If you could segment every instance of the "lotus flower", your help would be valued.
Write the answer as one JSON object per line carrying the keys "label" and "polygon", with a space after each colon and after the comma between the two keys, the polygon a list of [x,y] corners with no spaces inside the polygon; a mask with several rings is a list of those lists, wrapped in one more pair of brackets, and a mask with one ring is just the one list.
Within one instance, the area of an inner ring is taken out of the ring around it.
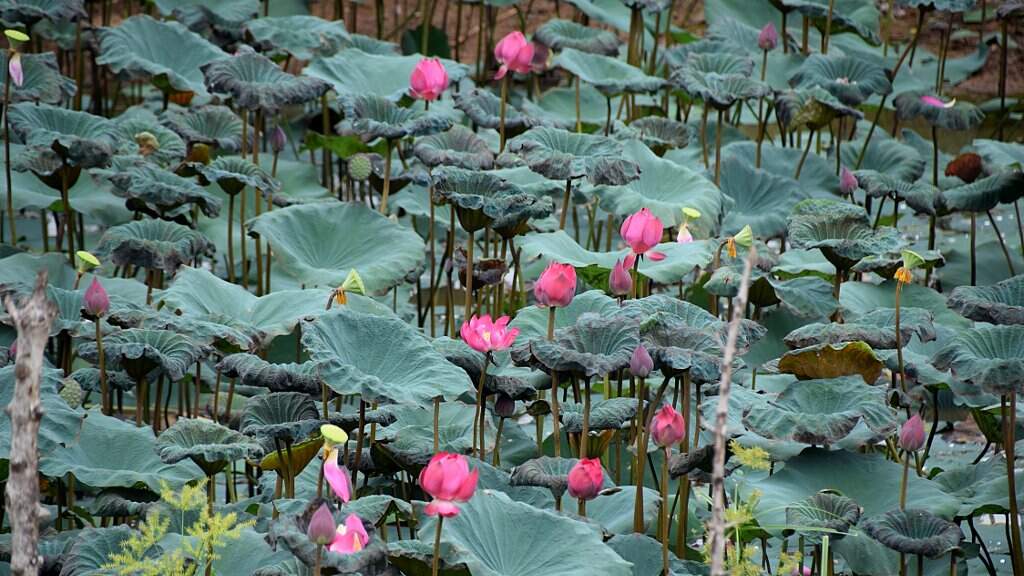
{"label": "lotus flower", "polygon": [[648,376],[653,369],[653,360],[644,346],[640,343],[633,352],[630,362],[630,372],[635,376],[641,378]]}
{"label": "lotus flower", "polygon": [[329,551],[345,555],[355,553],[361,551],[369,541],[369,537],[367,533],[360,517],[355,514],[350,514],[346,519],[344,524],[339,525],[336,530],[334,537],[328,547]]}
{"label": "lotus flower", "polygon": [[921,102],[929,106],[943,108],[952,108],[956,103],[956,99],[949,102],[945,102],[939,98],[934,96],[926,95],[922,95],[920,98]]}
{"label": "lotus flower", "polygon": [[793,568],[791,572],[791,576],[812,576],[812,569],[808,566],[804,566],[802,569],[798,566]]}
{"label": "lotus flower", "polygon": [[273,130],[270,137],[270,143],[272,151],[277,154],[284,150],[287,140],[286,132],[278,125]]}
{"label": "lotus flower", "polygon": [[110,303],[108,295],[106,291],[96,277],[94,277],[83,298],[84,309],[89,316],[97,318],[103,316],[108,312]]}
{"label": "lotus flower", "polygon": [[652,422],[651,434],[655,444],[663,448],[669,447],[682,441],[686,434],[685,420],[682,415],[678,412],[670,405],[666,403],[655,415]]}
{"label": "lotus flower", "polygon": [[680,226],[677,235],[676,243],[685,244],[690,243],[694,241],[692,234],[688,228],[688,227],[685,223]]}
{"label": "lotus flower", "polygon": [[926,438],[923,422],[921,418],[918,414],[914,414],[911,418],[906,421],[901,428],[899,435],[899,440],[901,448],[908,452],[915,452],[919,450],[924,446]]}
{"label": "lotus flower", "polygon": [[582,458],[573,466],[568,475],[568,491],[571,496],[578,499],[587,500],[594,499],[601,490],[603,483],[603,470],[599,458]]}
{"label": "lotus flower", "polygon": [[327,453],[323,466],[323,473],[325,478],[336,496],[341,502],[346,503],[351,500],[352,488],[350,476],[349,472],[345,466],[338,466],[339,449],[335,448],[331,448]]}
{"label": "lotus flower", "polygon": [[425,508],[425,514],[432,516],[452,517],[459,513],[458,503],[466,502],[471,499],[476,489],[478,478],[478,470],[470,471],[468,461],[463,455],[443,452],[434,455],[428,464],[419,474],[419,483],[422,489],[434,498]]}
{"label": "lotus flower", "polygon": [[664,253],[650,251],[661,241],[663,230],[663,225],[659,218],[653,215],[647,207],[642,209],[626,218],[620,228],[620,235],[631,248],[634,254],[641,255],[647,254],[649,258],[656,261],[664,259]]}
{"label": "lotus flower", "polygon": [[840,190],[843,195],[852,195],[859,187],[859,183],[857,177],[847,167],[843,166],[840,173],[840,179],[839,184]]}
{"label": "lotus flower", "polygon": [[412,72],[410,78],[410,92],[414,98],[430,101],[436,100],[447,89],[449,81],[448,73],[439,59],[435,57],[421,59]]}
{"label": "lotus flower", "polygon": [[768,51],[773,50],[777,45],[779,40],[777,30],[773,23],[768,23],[763,27],[758,36],[758,45],[761,50]]}
{"label": "lotus flower", "polygon": [[630,272],[636,255],[630,254],[624,258],[616,261],[609,277],[609,287],[612,294],[618,296],[628,296],[632,291],[633,281]]}
{"label": "lotus flower", "polygon": [[323,546],[330,543],[335,539],[336,531],[333,515],[328,507],[324,502],[313,515],[307,528],[307,535],[313,542],[319,546]]}
{"label": "lotus flower", "polygon": [[23,85],[24,79],[21,55],[19,52],[14,52],[9,61],[9,74],[13,82],[17,87],[21,87]]}
{"label": "lotus flower", "polygon": [[534,45],[526,40],[525,36],[520,31],[513,31],[507,35],[495,46],[494,53],[496,59],[501,65],[494,79],[502,79],[510,70],[522,74],[530,72],[534,55]]}
{"label": "lotus flower", "polygon": [[913,280],[913,275],[912,270],[904,266],[900,266],[897,270],[894,275],[894,279],[901,283],[906,284],[910,284]]}
{"label": "lotus flower", "polygon": [[503,316],[493,323],[489,314],[478,318],[475,314],[469,321],[463,323],[460,329],[460,334],[464,342],[478,352],[485,353],[507,349],[512,345],[519,332],[519,328],[506,328],[510,318],[507,316]]}
{"label": "lotus flower", "polygon": [[564,307],[570,304],[575,294],[577,278],[575,269],[572,265],[551,262],[534,285],[534,295],[539,305],[544,306]]}

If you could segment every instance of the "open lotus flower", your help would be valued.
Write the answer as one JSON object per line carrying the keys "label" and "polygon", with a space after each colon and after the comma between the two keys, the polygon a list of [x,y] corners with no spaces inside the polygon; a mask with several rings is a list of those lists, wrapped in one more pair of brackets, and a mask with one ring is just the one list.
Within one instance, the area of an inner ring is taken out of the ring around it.
{"label": "open lotus flower", "polygon": [[779,39],[777,29],[773,23],[768,23],[763,27],[758,36],[758,46],[761,50],[768,51],[773,50],[777,45]]}
{"label": "open lotus flower", "polygon": [[635,260],[635,254],[629,254],[625,258],[617,260],[609,276],[609,289],[612,294],[618,296],[628,296],[632,291],[633,282],[630,270]]}
{"label": "open lotus flower", "polygon": [[350,514],[346,519],[344,524],[339,525],[336,530],[334,537],[328,547],[329,551],[341,554],[352,554],[361,551],[369,541],[369,537],[366,531],[361,518],[355,514]]}
{"label": "open lotus flower", "polygon": [[319,546],[323,546],[330,543],[335,539],[336,531],[333,515],[325,502],[319,507],[310,520],[307,530],[307,535],[313,542]]}
{"label": "open lotus flower", "polygon": [[682,441],[686,433],[685,421],[682,415],[678,412],[670,405],[666,404],[656,413],[652,422],[651,434],[655,444],[663,448],[669,447]]}
{"label": "open lotus flower", "polygon": [[935,107],[944,108],[953,108],[956,104],[956,99],[946,102],[937,97],[929,95],[923,95],[919,98],[924,104]]}
{"label": "open lotus flower", "polygon": [[664,259],[665,255],[663,253],[651,251],[661,240],[664,228],[660,219],[652,214],[648,208],[642,208],[641,210],[631,215],[624,220],[620,228],[620,234],[623,239],[630,247],[634,254],[641,255],[645,254],[652,260],[656,261]]}
{"label": "open lotus flower", "polygon": [[447,71],[439,59],[435,57],[422,59],[413,70],[410,77],[410,92],[414,98],[430,101],[437,100],[448,87],[449,79]]}
{"label": "open lotus flower", "polygon": [[534,294],[539,305],[545,306],[564,307],[570,304],[575,294],[577,279],[575,268],[569,264],[563,264],[551,261],[534,285]]}
{"label": "open lotus flower", "polygon": [[508,349],[513,343],[519,332],[519,328],[506,328],[511,318],[504,316],[493,322],[488,314],[478,318],[475,314],[468,322],[464,322],[460,329],[460,334],[464,342],[478,352],[485,353]]}
{"label": "open lotus flower", "polygon": [[15,86],[20,87],[23,85],[24,79],[21,54],[18,52],[14,52],[9,61],[9,74]]}
{"label": "open lotus flower", "polygon": [[578,499],[589,500],[596,498],[603,486],[603,470],[599,458],[582,458],[573,466],[568,475],[568,491],[571,496]]}
{"label": "open lotus flower", "polygon": [[507,35],[495,46],[494,53],[496,59],[501,65],[494,79],[502,79],[510,71],[524,74],[530,72],[533,63],[534,51],[534,45],[526,39],[520,31],[513,31]]}
{"label": "open lotus flower", "polygon": [[89,316],[97,318],[106,314],[109,309],[110,302],[108,294],[101,284],[98,278],[94,277],[84,296],[83,301],[84,309]]}
{"label": "open lotus flower", "polygon": [[908,452],[915,452],[919,450],[924,446],[926,438],[923,422],[919,414],[914,414],[911,418],[906,421],[901,428],[899,435],[900,448]]}
{"label": "open lotus flower", "polygon": [[478,470],[469,470],[468,461],[464,455],[442,452],[434,455],[426,467],[422,469],[419,478],[419,483],[422,489],[434,498],[425,508],[425,514],[432,516],[452,517],[459,513],[458,503],[466,502],[471,499],[476,489],[478,478]]}

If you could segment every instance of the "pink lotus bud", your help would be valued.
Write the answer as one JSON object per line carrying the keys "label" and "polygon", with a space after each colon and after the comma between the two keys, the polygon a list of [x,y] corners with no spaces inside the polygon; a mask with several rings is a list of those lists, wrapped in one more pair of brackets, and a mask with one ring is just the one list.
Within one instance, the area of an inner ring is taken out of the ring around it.
{"label": "pink lotus bud", "polygon": [[21,54],[19,52],[15,52],[10,58],[9,63],[9,74],[15,86],[20,87],[23,85],[24,79]]}
{"label": "pink lotus bud", "polygon": [[370,540],[362,520],[355,514],[350,514],[346,519],[344,524],[338,526],[334,535],[334,538],[328,547],[329,551],[345,555],[355,553],[361,551]]}
{"label": "pink lotus bud", "polygon": [[336,530],[333,516],[326,503],[322,503],[313,515],[307,527],[307,536],[316,544],[321,546],[329,544],[335,538]]}
{"label": "pink lotus bud", "polygon": [[272,152],[279,153],[284,150],[287,142],[287,137],[285,131],[279,126],[275,126],[275,127],[271,134],[270,143]]}
{"label": "pink lotus bud", "polygon": [[470,471],[468,461],[464,455],[442,452],[434,455],[426,467],[421,470],[419,481],[420,487],[434,499],[425,508],[425,514],[432,516],[452,517],[459,513],[458,503],[467,502],[471,499],[476,489],[478,478],[478,470]]}
{"label": "pink lotus bud", "polygon": [[513,343],[519,332],[519,328],[506,328],[510,320],[509,316],[503,316],[493,323],[489,314],[478,318],[474,314],[468,322],[464,322],[460,329],[460,334],[464,342],[478,352],[485,353],[508,349]]}
{"label": "pink lotus bud", "polygon": [[630,270],[635,259],[635,255],[630,254],[623,259],[617,260],[609,276],[609,289],[612,294],[618,296],[624,296],[628,295],[632,292],[633,282]]}
{"label": "pink lotus bud", "polygon": [[338,448],[333,448],[328,451],[323,466],[323,474],[335,495],[341,502],[346,503],[351,500],[352,490],[351,478],[349,472],[345,466],[339,466],[337,461],[339,453]]}
{"label": "pink lotus bud", "polygon": [[106,314],[109,309],[109,298],[107,293],[99,281],[97,277],[94,277],[84,296],[83,301],[84,309],[89,316],[97,318]]}
{"label": "pink lotus bud", "polygon": [[646,378],[653,369],[653,361],[643,344],[639,344],[635,349],[632,355],[630,363],[630,372],[635,376],[641,378]]}
{"label": "pink lotus bud", "polygon": [[677,243],[684,244],[690,243],[694,241],[692,234],[688,228],[689,227],[685,224],[680,225],[676,239]]}
{"label": "pink lotus bud", "polygon": [[918,414],[914,414],[910,419],[905,422],[901,428],[899,435],[900,447],[907,452],[915,452],[924,446],[926,438],[923,422],[921,418]]}
{"label": "pink lotus bud", "polygon": [[510,71],[524,74],[530,72],[534,54],[534,45],[526,40],[525,36],[520,31],[513,31],[507,35],[495,46],[494,53],[495,58],[501,65],[494,79],[502,79]]}
{"label": "pink lotus bud", "polygon": [[638,255],[648,254],[649,259],[657,261],[665,258],[664,254],[657,252],[651,252],[651,249],[661,242],[663,231],[663,225],[659,218],[653,215],[647,207],[642,209],[626,218],[620,228],[620,234],[623,239],[631,248],[634,253]]}
{"label": "pink lotus bud", "polygon": [[677,444],[682,441],[686,434],[686,430],[685,421],[682,415],[675,410],[671,405],[665,404],[655,415],[652,422],[651,434],[655,444],[663,448]]}
{"label": "pink lotus bud", "polygon": [[952,103],[947,103],[937,97],[929,95],[922,95],[920,98],[921,102],[929,106],[943,108],[950,107]]}
{"label": "pink lotus bud", "polygon": [[448,86],[449,78],[447,71],[439,59],[435,57],[421,59],[410,75],[410,92],[414,98],[430,101],[438,99]]}
{"label": "pink lotus bud", "polygon": [[855,174],[846,167],[844,165],[841,170],[839,184],[841,193],[844,195],[852,195],[859,187],[859,183]]}
{"label": "pink lotus bud", "polygon": [[799,566],[794,568],[791,572],[791,576],[812,576],[812,571],[810,566],[805,566],[801,569]]}
{"label": "pink lotus bud", "polygon": [[582,458],[573,466],[568,475],[568,491],[571,496],[578,499],[587,500],[594,499],[602,489],[604,476],[599,458]]}
{"label": "pink lotus bud", "polygon": [[563,264],[551,261],[534,285],[534,295],[539,305],[544,306],[564,307],[570,304],[575,294],[577,280],[575,268],[569,264]]}
{"label": "pink lotus bud", "polygon": [[779,39],[776,27],[773,23],[768,23],[763,27],[758,36],[758,45],[761,50],[768,51],[772,50],[777,46]]}

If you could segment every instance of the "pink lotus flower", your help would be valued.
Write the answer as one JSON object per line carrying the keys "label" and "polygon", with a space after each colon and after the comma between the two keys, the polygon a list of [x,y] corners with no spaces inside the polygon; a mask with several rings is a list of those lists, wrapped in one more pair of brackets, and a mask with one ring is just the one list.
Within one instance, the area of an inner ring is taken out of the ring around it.
{"label": "pink lotus flower", "polygon": [[439,58],[422,58],[410,75],[410,92],[414,98],[430,101],[436,100],[447,89],[449,81],[448,73]]}
{"label": "pink lotus flower", "polygon": [[812,576],[812,571],[809,566],[805,566],[801,569],[800,567],[794,567],[791,572],[791,576]]}
{"label": "pink lotus flower", "polygon": [[641,378],[646,378],[653,369],[653,360],[644,346],[640,344],[635,349],[632,355],[630,363],[630,372],[635,376]]}
{"label": "pink lotus flower", "polygon": [[840,173],[840,179],[839,184],[841,193],[845,195],[851,195],[859,186],[859,182],[855,174],[846,167],[843,166]]}
{"label": "pink lotus flower", "polygon": [[628,254],[624,259],[617,260],[609,276],[609,289],[612,294],[618,296],[627,296],[632,292],[633,280],[630,271],[635,260],[635,254]]}
{"label": "pink lotus flower", "polygon": [[83,305],[86,312],[89,316],[97,318],[104,315],[108,312],[110,303],[109,298],[107,293],[99,281],[98,278],[94,277],[83,298]]}
{"label": "pink lotus flower", "polygon": [[20,87],[22,86],[24,81],[21,55],[19,52],[15,52],[9,61],[9,74],[15,86]]}
{"label": "pink lotus flower", "polygon": [[479,318],[474,315],[468,322],[464,322],[460,329],[460,334],[464,342],[478,352],[485,353],[508,349],[513,343],[519,332],[519,328],[506,328],[510,320],[509,316],[503,316],[493,323],[489,315],[485,315]]}
{"label": "pink lotus flower", "polygon": [[758,45],[761,50],[768,51],[773,50],[777,45],[779,40],[777,30],[773,23],[768,23],[763,27],[758,36]]}
{"label": "pink lotus flower", "polygon": [[270,139],[271,148],[274,153],[279,153],[284,150],[287,140],[287,136],[284,130],[279,126],[275,126],[275,127],[271,134]]}
{"label": "pink lotus flower", "polygon": [[568,475],[568,491],[571,496],[578,499],[589,500],[594,499],[602,489],[603,481],[603,470],[599,458],[582,458],[573,466]]}
{"label": "pink lotus flower", "polygon": [[510,71],[522,74],[530,72],[534,55],[534,45],[526,40],[525,36],[520,31],[513,31],[499,41],[494,50],[494,56],[501,65],[494,79],[502,79]]}
{"label": "pink lotus flower", "polygon": [[330,543],[335,539],[336,531],[333,515],[328,507],[324,502],[313,515],[307,527],[307,536],[316,544],[320,546],[326,545]]}
{"label": "pink lotus flower", "polygon": [[945,102],[939,98],[934,96],[926,95],[922,95],[920,98],[921,102],[929,106],[941,108],[949,108],[953,107],[956,103],[955,99],[949,102]]}
{"label": "pink lotus flower", "polygon": [[647,207],[642,209],[626,218],[620,228],[620,235],[631,248],[636,255],[646,255],[652,260],[657,261],[664,259],[664,253],[650,251],[661,241],[663,230],[663,225],[659,218],[653,215]]}
{"label": "pink lotus flower", "polygon": [[908,452],[915,452],[919,450],[924,446],[926,438],[923,422],[921,418],[918,414],[914,414],[911,418],[906,421],[901,428],[899,435],[899,440],[901,448]]}
{"label": "pink lotus flower", "polygon": [[419,483],[422,489],[434,498],[425,508],[425,514],[432,516],[452,517],[459,513],[458,503],[467,502],[471,499],[476,489],[478,478],[478,470],[470,471],[468,461],[463,455],[442,452],[435,455],[419,475]]}
{"label": "pink lotus flower", "polygon": [[325,478],[336,496],[341,502],[346,503],[351,500],[352,488],[350,476],[349,472],[345,466],[338,466],[338,458],[339,452],[337,448],[333,448],[328,451],[323,466],[323,473]]}
{"label": "pink lotus flower", "polygon": [[569,264],[563,264],[551,261],[534,285],[534,295],[539,305],[544,306],[564,307],[570,304],[575,294],[577,279],[575,268]]}
{"label": "pink lotus flower", "polygon": [[665,404],[655,415],[652,422],[651,434],[655,444],[663,448],[669,447],[682,441],[686,434],[686,430],[685,421],[682,415],[675,410],[671,405]]}
{"label": "pink lotus flower", "polygon": [[677,243],[684,244],[690,243],[694,241],[693,236],[688,227],[684,222],[679,228],[676,239]]}
{"label": "pink lotus flower", "polygon": [[366,531],[362,520],[355,514],[350,514],[346,519],[344,524],[339,525],[336,530],[334,537],[328,547],[329,551],[345,555],[359,552],[365,547],[369,540],[369,536]]}

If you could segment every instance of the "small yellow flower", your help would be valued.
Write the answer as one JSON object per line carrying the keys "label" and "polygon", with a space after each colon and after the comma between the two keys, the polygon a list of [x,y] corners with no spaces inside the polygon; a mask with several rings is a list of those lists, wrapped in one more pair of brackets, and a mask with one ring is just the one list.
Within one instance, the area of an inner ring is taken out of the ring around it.
{"label": "small yellow flower", "polygon": [[901,266],[894,275],[894,279],[901,283],[906,284],[913,282],[913,275],[911,270],[905,267]]}
{"label": "small yellow flower", "polygon": [[727,247],[727,252],[730,258],[736,258],[737,254],[736,243],[734,238],[730,237],[727,241],[726,245]]}

